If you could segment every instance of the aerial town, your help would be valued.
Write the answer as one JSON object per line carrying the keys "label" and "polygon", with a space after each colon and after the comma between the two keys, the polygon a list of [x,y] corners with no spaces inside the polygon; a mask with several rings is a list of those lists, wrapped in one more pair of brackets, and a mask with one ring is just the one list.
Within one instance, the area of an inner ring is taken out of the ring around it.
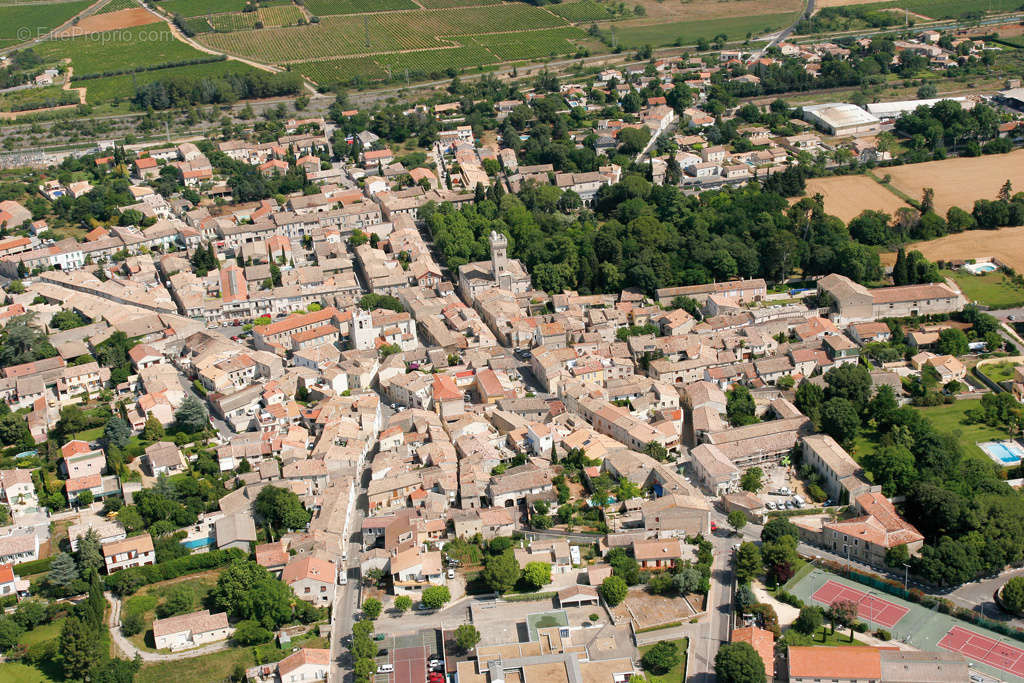
{"label": "aerial town", "polygon": [[[46,101],[54,119],[26,119],[12,98],[0,110],[0,681],[343,683],[1024,682],[1024,65],[1021,18],[1010,5],[948,25],[902,7],[892,13],[809,3],[790,27],[747,42],[713,34],[657,51],[615,45],[604,61],[453,75],[398,93],[324,88],[301,59],[265,78],[303,77],[302,94],[189,102],[199,134],[174,132],[152,102],[138,112],[155,132],[32,150],[30,127],[95,125],[84,98],[110,78],[155,98],[163,86],[186,98],[229,81],[160,80],[153,72],[244,63],[245,49],[220,61],[172,63],[153,70],[88,74],[89,61],[49,59],[60,34],[29,42],[0,33],[0,100],[83,83],[81,102]],[[292,13],[309,32],[334,27],[328,0],[189,11],[191,0],[105,0],[76,9],[74,25],[128,12],[162,16],[184,44],[212,46]],[[550,12],[586,27],[594,10],[622,20],[622,41],[645,5],[565,0]],[[387,2],[380,14],[427,12],[446,4]]]}

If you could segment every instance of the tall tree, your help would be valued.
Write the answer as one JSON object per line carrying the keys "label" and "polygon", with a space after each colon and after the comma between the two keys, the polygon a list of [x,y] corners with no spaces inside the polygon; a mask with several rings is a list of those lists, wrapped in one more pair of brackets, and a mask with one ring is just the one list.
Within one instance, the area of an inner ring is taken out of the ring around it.
{"label": "tall tree", "polygon": [[104,567],[104,562],[101,550],[101,545],[98,534],[95,529],[89,529],[84,536],[79,539],[78,544],[78,562],[84,573],[88,570],[92,570],[97,572]]}
{"label": "tall tree", "polygon": [[746,642],[727,643],[720,647],[715,659],[715,668],[716,680],[720,683],[765,683],[766,675],[763,661],[753,646]]}
{"label": "tall tree", "polygon": [[99,645],[98,631],[76,616],[69,616],[65,620],[60,637],[60,647],[65,677],[74,680],[86,680],[89,671],[99,663],[101,655]]}
{"label": "tall tree", "polygon": [[207,428],[209,416],[206,406],[193,396],[189,395],[185,399],[175,414],[176,423],[185,431],[190,434],[200,432]]}
{"label": "tall tree", "polygon": [[104,427],[103,438],[104,443],[109,447],[123,448],[127,444],[131,437],[131,429],[125,420],[118,416],[115,416],[108,420]]}
{"label": "tall tree", "polygon": [[79,574],[78,569],[74,560],[69,554],[61,552],[51,560],[50,569],[46,579],[49,584],[61,587],[66,587],[72,582],[78,579]]}
{"label": "tall tree", "polygon": [[304,507],[301,501],[293,491],[275,486],[266,486],[260,491],[253,505],[255,511],[277,530],[296,530],[304,528],[309,522],[311,515]]}

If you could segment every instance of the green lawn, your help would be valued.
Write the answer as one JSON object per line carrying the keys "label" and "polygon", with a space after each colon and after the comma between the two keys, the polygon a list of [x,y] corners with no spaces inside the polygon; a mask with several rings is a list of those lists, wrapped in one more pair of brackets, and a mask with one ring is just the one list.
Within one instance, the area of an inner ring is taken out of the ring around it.
{"label": "green lawn", "polygon": [[104,429],[103,427],[98,427],[91,429],[82,431],[75,434],[75,439],[91,442],[91,441],[95,441],[102,437]]}
{"label": "green lawn", "polygon": [[995,271],[980,275],[973,275],[965,270],[957,271],[942,271],[943,275],[954,280],[969,299],[996,308],[1008,308],[1024,304],[1024,287],[1014,284],[1003,272]]}
{"label": "green lawn", "polygon": [[1017,364],[1009,361],[987,364],[978,366],[979,371],[994,382],[1011,381],[1014,376],[1014,370]]}
{"label": "green lawn", "polygon": [[39,626],[29,631],[24,632],[18,639],[19,644],[30,646],[59,637],[65,620],[62,618]]}
{"label": "green lawn", "polygon": [[[665,641],[676,644],[682,656],[682,660],[679,666],[665,675],[658,676],[645,671],[645,678],[650,683],[682,683],[686,669],[688,646],[688,638],[678,639],[679,640]],[[654,644],[639,648],[641,658]]]}
{"label": "green lawn", "polygon": [[828,646],[859,646],[867,644],[855,637],[851,643],[850,636],[850,630],[846,628],[840,628],[834,633],[830,633],[827,625],[817,630],[812,637],[806,636],[791,629],[786,629],[784,635],[789,645]]}
{"label": "green lawn", "polygon": [[143,588],[124,603],[124,612],[137,612],[143,614],[143,631],[128,638],[135,646],[148,651],[156,651],[155,644],[152,634],[152,623],[156,615],[156,607],[171,593],[173,588],[183,584],[188,585],[195,594],[195,601],[192,607],[197,610],[201,608],[207,595],[216,584],[217,576],[217,570],[183,581],[179,578],[164,582],[150,585]]}
{"label": "green lawn", "polygon": [[976,444],[980,442],[1010,439],[1011,435],[1003,429],[982,424],[967,424],[963,416],[967,410],[979,408],[981,403],[980,399],[959,400],[952,404],[921,408],[914,408],[930,419],[939,432],[954,434],[964,449],[965,453],[974,454],[991,461]]}
{"label": "green lawn", "polygon": [[54,679],[52,679],[43,674],[39,669],[19,663],[0,663],[0,679],[7,683],[54,683]]}

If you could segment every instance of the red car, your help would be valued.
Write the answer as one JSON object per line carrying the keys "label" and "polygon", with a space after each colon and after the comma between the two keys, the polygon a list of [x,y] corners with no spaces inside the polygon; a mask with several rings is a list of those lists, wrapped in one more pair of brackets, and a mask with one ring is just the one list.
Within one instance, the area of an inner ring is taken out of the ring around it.
{"label": "red car", "polygon": [[713,520],[710,524],[710,528],[711,532],[713,532],[717,531],[717,526],[715,522]]}

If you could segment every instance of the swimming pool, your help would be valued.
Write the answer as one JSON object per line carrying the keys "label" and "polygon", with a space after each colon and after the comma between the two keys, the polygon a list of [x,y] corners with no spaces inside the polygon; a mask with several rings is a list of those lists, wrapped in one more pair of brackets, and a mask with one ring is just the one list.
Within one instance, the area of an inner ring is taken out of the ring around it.
{"label": "swimming pool", "polygon": [[186,548],[193,549],[209,546],[213,544],[214,540],[212,537],[202,537],[204,538],[199,538],[181,542]]}
{"label": "swimming pool", "polygon": [[964,266],[966,270],[977,275],[992,272],[998,269],[994,263],[988,262],[981,262],[983,263],[968,264]]}
{"label": "swimming pool", "polygon": [[1003,465],[1015,465],[1020,463],[1024,457],[1024,447],[1015,441],[1003,441],[1001,442],[991,442],[979,443],[978,446],[996,462]]}

